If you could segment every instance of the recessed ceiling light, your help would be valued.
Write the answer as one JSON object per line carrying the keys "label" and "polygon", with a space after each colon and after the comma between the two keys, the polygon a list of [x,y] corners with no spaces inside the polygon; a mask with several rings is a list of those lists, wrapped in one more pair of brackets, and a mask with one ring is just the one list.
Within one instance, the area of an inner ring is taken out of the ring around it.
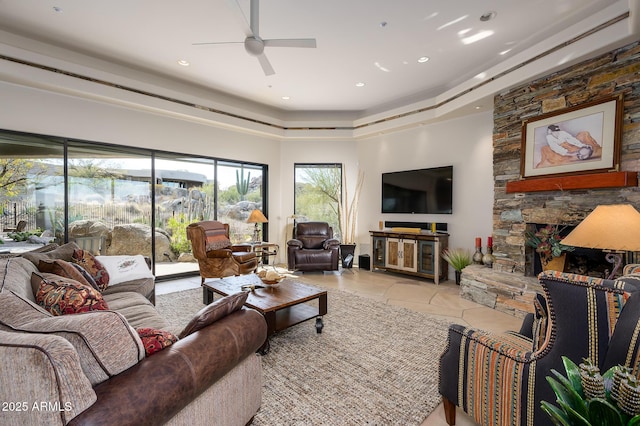
{"label": "recessed ceiling light", "polygon": [[58,12],[56,13],[60,13],[63,12],[62,8],[57,6],[53,6],[53,11]]}
{"label": "recessed ceiling light", "polygon": [[379,26],[382,28],[384,28],[389,24],[385,21],[381,21],[383,22],[380,22]]}
{"label": "recessed ceiling light", "polygon": [[177,63],[182,66],[186,67],[190,65],[190,63],[186,60],[178,60]]}
{"label": "recessed ceiling light", "polygon": [[357,87],[364,87],[365,85],[365,83],[363,82],[358,82],[354,85]]}
{"label": "recessed ceiling light", "polygon": [[493,19],[497,16],[497,12],[493,11],[488,11],[490,12],[486,12],[479,17],[480,21],[484,22],[489,21]]}
{"label": "recessed ceiling light", "polygon": [[477,110],[481,109],[481,106],[475,106],[476,111]]}
{"label": "recessed ceiling light", "polygon": [[424,63],[429,61],[430,59],[430,58],[426,56],[421,56],[423,57],[418,58],[418,62],[420,63]]}
{"label": "recessed ceiling light", "polygon": [[289,100],[292,99],[288,96],[282,96],[281,99],[284,100]]}

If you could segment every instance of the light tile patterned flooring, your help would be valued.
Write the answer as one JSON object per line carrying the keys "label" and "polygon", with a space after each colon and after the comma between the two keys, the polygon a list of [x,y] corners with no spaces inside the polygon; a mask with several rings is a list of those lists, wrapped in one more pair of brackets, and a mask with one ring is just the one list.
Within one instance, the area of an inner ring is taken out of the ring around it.
{"label": "light tile patterned flooring", "polygon": [[[329,288],[336,288],[374,299],[384,303],[395,305],[445,318],[457,323],[491,331],[519,330],[521,323],[520,319],[472,302],[459,297],[459,287],[451,280],[436,285],[430,280],[415,278],[410,276],[377,271],[373,272],[355,268],[337,273],[322,272],[305,273],[304,277]],[[160,294],[200,287],[200,276],[156,283],[156,293]],[[446,426],[443,409],[441,404],[422,424],[422,426]],[[463,426],[476,425],[473,421],[458,409],[456,417],[456,425]]]}

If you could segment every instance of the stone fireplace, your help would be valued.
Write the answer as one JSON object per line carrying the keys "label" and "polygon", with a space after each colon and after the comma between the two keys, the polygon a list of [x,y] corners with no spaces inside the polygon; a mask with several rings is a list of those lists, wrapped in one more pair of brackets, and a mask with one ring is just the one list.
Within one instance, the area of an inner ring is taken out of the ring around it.
{"label": "stone fireplace", "polygon": [[[533,249],[525,246],[525,232],[533,226],[553,223],[575,228],[598,204],[630,204],[640,208],[640,194],[638,186],[627,186],[598,188],[598,176],[582,178],[583,185],[579,188],[563,189],[560,178],[552,190],[539,190],[508,192],[506,183],[520,181],[521,143],[522,122],[527,119],[607,96],[624,94],[623,124],[621,129],[620,158],[618,170],[627,172],[635,177],[640,167],[640,81],[637,71],[637,64],[640,59],[640,43],[636,42],[626,46],[520,86],[512,88],[495,96],[494,105],[493,157],[494,161],[493,248],[496,261],[492,268],[474,265],[463,270],[460,295],[496,309],[518,315],[530,311],[529,302],[540,288],[535,277],[538,263]],[[612,265],[601,261],[602,253],[586,252],[578,248],[569,261],[569,267],[576,271],[586,270],[589,275],[600,276]]]}

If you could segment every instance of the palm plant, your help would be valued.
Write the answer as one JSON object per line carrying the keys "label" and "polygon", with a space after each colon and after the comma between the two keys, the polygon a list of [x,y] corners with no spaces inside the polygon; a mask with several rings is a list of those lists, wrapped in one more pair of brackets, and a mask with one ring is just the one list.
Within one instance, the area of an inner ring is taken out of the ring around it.
{"label": "palm plant", "polygon": [[472,257],[469,251],[461,248],[457,248],[455,249],[448,249],[444,250],[442,254],[442,258],[454,268],[454,270],[459,272],[467,266],[472,263]]}

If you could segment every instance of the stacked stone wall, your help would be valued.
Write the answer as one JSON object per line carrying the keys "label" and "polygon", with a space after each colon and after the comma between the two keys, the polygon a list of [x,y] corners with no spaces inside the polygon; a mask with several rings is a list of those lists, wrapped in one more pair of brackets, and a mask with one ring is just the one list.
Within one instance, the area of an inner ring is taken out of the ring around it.
{"label": "stacked stone wall", "polygon": [[640,171],[640,43],[636,42],[499,94],[494,99],[493,164],[495,189],[493,212],[493,230],[494,252],[497,256],[508,259],[515,264],[515,272],[524,273],[525,257],[525,243],[524,232],[526,223],[552,223],[576,225],[599,204],[611,204],[630,203],[640,210],[640,188],[589,189],[518,193],[506,193],[506,182],[520,179],[521,135],[523,121],[547,113],[607,97],[622,94],[624,98],[624,110],[622,134],[620,171]]}

